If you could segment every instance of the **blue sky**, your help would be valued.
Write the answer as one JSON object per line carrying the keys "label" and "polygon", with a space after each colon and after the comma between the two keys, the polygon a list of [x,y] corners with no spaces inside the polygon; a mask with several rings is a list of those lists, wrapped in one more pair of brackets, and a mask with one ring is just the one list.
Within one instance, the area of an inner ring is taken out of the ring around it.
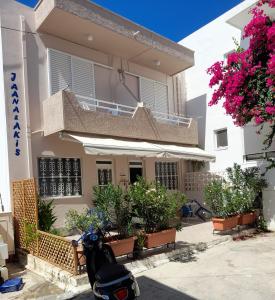
{"label": "blue sky", "polygon": [[[194,0],[190,1],[186,0],[109,0],[94,0],[94,2],[115,12],[135,22],[175,41],[178,41],[185,37],[233,7],[243,1],[241,0]],[[38,0],[16,0],[30,6],[34,6]]]}

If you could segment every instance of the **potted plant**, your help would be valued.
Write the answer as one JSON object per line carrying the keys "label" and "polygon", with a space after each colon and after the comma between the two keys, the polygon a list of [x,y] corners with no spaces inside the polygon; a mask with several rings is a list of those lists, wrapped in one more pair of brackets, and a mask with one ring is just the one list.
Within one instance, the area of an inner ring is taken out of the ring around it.
{"label": "potted plant", "polygon": [[214,180],[205,187],[204,192],[204,198],[206,203],[211,210],[213,214],[213,218],[212,219],[214,230],[222,231],[226,230],[230,230],[238,225],[238,219],[236,211],[236,202],[232,201],[232,196],[230,188],[223,180]]}
{"label": "potted plant", "polygon": [[133,257],[134,259],[138,259],[138,258],[142,257],[143,247],[144,249],[146,239],[146,235],[144,231],[142,230],[137,230],[135,233],[136,239],[134,245]]}
{"label": "potted plant", "polygon": [[255,209],[262,209],[261,193],[263,188],[267,187],[266,181],[259,173],[259,169],[256,167],[241,169],[241,166],[237,164],[234,164],[233,168],[227,168],[227,176],[232,187],[232,191],[236,194],[240,194],[239,205],[239,211],[240,215],[239,220],[239,225],[246,225],[253,224],[256,219],[256,213]]}
{"label": "potted plant", "polygon": [[176,229],[170,226],[170,220],[176,216],[178,209],[185,203],[185,196],[179,193],[169,193],[166,188],[157,183],[148,183],[144,178],[140,178],[137,182],[129,188],[129,197],[132,199],[133,203],[134,212],[136,216],[143,219],[144,223],[144,228],[146,233],[145,248],[151,248],[171,243],[175,243]]}
{"label": "potted plant", "polygon": [[[80,234],[81,234],[86,231],[92,226],[96,231],[96,229],[101,227],[102,225],[102,221],[99,217],[97,213],[92,213],[87,209],[82,212],[79,212],[73,209],[70,209],[66,214],[65,218],[66,228],[70,231],[76,231]],[[77,253],[80,266],[81,265],[85,265],[86,262],[85,257],[83,254],[83,247],[80,243],[77,248]]]}
{"label": "potted plant", "polygon": [[115,256],[127,255],[133,252],[135,238],[133,237],[132,224],[132,216],[131,212],[132,208],[130,200],[126,193],[124,193],[121,187],[109,184],[105,187],[94,186],[94,195],[95,197],[94,202],[97,208],[103,212],[106,216],[109,221],[114,219],[114,220],[118,234],[110,237],[106,238],[106,242],[111,246]]}

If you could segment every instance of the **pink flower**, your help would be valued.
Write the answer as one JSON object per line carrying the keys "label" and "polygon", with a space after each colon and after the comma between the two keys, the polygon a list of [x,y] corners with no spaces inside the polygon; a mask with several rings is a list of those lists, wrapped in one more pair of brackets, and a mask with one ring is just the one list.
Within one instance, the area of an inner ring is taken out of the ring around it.
{"label": "pink flower", "polygon": [[256,117],[255,118],[255,123],[258,125],[264,122],[264,119],[262,117],[258,116]]}
{"label": "pink flower", "polygon": [[266,110],[266,113],[271,115],[275,115],[275,106],[270,106],[266,107],[265,112]]}

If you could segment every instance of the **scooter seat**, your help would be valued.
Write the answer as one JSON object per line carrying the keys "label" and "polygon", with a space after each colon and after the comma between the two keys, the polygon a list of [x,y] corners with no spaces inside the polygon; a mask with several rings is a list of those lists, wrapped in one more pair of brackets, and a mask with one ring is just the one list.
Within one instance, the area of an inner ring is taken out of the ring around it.
{"label": "scooter seat", "polygon": [[108,283],[115,280],[130,274],[129,270],[126,269],[124,265],[116,264],[106,264],[105,266],[104,264],[96,274],[96,279],[100,284]]}

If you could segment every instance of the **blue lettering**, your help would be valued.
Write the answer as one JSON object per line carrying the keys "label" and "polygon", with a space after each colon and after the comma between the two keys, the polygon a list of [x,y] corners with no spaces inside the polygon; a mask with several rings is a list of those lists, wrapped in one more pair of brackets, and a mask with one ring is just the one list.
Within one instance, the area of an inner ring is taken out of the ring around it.
{"label": "blue lettering", "polygon": [[19,119],[18,115],[15,115],[14,118],[14,120],[19,120]]}
{"label": "blue lettering", "polygon": [[11,81],[15,81],[16,77],[16,73],[11,73]]}
{"label": "blue lettering", "polygon": [[15,152],[16,157],[17,156],[20,156],[20,151],[21,153],[20,149],[17,148]]}
{"label": "blue lettering", "polygon": [[13,110],[14,114],[15,112],[19,113],[19,108],[16,106]]}
{"label": "blue lettering", "polygon": [[19,103],[19,99],[14,98],[12,104],[18,105],[17,104]]}
{"label": "blue lettering", "polygon": [[17,84],[14,83],[11,87],[11,89],[19,90],[18,89]]}
{"label": "blue lettering", "polygon": [[14,136],[12,137],[19,139],[20,139],[20,135],[19,137],[20,131],[14,131]]}
{"label": "blue lettering", "polygon": [[17,91],[14,91],[12,95],[12,97],[17,97],[18,98],[19,97]]}
{"label": "blue lettering", "polygon": [[21,130],[19,122],[16,122],[13,128],[15,130],[16,129]]}
{"label": "blue lettering", "polygon": [[16,148],[18,148],[19,144],[19,140],[16,140]]}

